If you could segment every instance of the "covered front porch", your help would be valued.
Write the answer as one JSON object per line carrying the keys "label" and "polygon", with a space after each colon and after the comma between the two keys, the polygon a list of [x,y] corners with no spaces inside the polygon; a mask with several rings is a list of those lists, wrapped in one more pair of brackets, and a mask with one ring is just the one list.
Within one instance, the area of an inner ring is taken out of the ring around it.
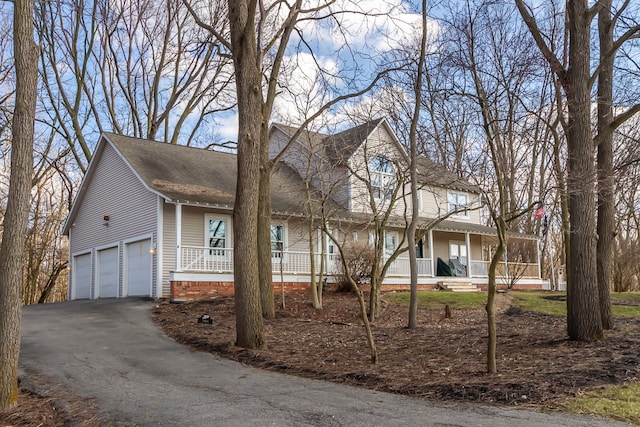
{"label": "covered front porch", "polygon": [[[436,230],[431,235],[431,242],[417,260],[418,284],[422,289],[430,289],[438,287],[442,282],[453,283],[470,283],[484,289],[488,284],[489,258],[492,246],[491,238],[480,236],[463,235],[467,242],[463,247],[458,244],[459,240],[443,240]],[[171,283],[204,282],[232,287],[234,267],[234,248],[213,248],[194,246],[184,246],[178,249],[178,263],[181,269],[171,272]],[[311,256],[309,252],[284,250],[272,253],[272,269],[274,286],[285,285],[289,288],[306,288],[311,282]],[[506,258],[497,265],[498,286],[532,289],[543,289],[548,281],[541,279],[539,262],[526,262],[522,260],[510,261]],[[390,264],[383,282],[383,289],[408,289],[410,282],[410,263],[408,255],[405,251]],[[340,281],[341,269],[341,261],[338,254],[314,254],[316,275],[322,260],[325,267],[324,276],[329,284]],[[437,269],[438,257],[443,263],[453,260],[464,268],[458,268],[455,275],[444,275]],[[450,246],[446,252],[442,249],[446,243]],[[439,246],[436,241],[443,241]],[[479,244],[471,244],[477,240]],[[385,256],[384,263],[389,259]]]}
{"label": "covered front porch", "polygon": [[[233,249],[231,248],[213,250],[205,247],[188,247],[180,248],[181,270],[173,272],[175,276],[181,273],[207,273],[218,274],[227,273],[232,274],[234,270]],[[275,279],[281,274],[288,275],[311,275],[311,255],[307,252],[285,251],[272,254],[272,267]],[[417,258],[417,267],[419,278],[458,278],[462,279],[487,278],[490,261],[470,259],[469,264],[468,275],[440,276],[434,274],[433,260],[429,258]],[[540,279],[538,263],[512,262],[501,261],[498,265],[497,275],[502,281],[524,279]],[[409,277],[410,273],[410,265],[408,256],[401,256],[393,260],[387,272],[387,279]],[[339,256],[334,254],[324,254],[327,276],[335,276],[338,272]],[[316,270],[320,264],[322,255],[315,253]]]}
{"label": "covered front porch", "polygon": [[[172,298],[193,298],[234,293],[234,250],[231,216],[224,212],[215,213],[206,208],[190,207],[185,209],[184,216],[187,220],[183,222],[182,208],[178,205],[175,210],[167,210],[167,224],[176,226],[166,228],[163,264]],[[496,241],[495,230],[489,227],[468,223],[440,221],[436,226],[421,232],[416,246],[417,254],[418,285],[422,289],[433,289],[443,282],[452,283],[470,283],[482,288],[487,287],[489,265]],[[273,284],[278,288],[307,289],[313,280],[311,276],[312,256],[309,251],[309,232],[304,220],[290,218],[274,219],[272,227],[272,260]],[[543,289],[547,281],[542,279],[540,273],[537,237],[519,234],[510,235],[510,243],[505,258],[499,262],[497,273],[499,287]],[[410,289],[410,264],[404,235],[405,229],[399,225],[384,232],[384,262],[400,250],[399,255],[389,264],[382,285],[384,289]],[[313,243],[314,247],[315,275],[319,274],[321,262],[324,267],[323,277],[329,284],[341,281],[342,263],[337,249],[327,235],[317,230]],[[332,233],[344,245],[355,244],[366,247],[372,244],[373,234],[366,224],[350,223],[351,228],[334,226]]]}

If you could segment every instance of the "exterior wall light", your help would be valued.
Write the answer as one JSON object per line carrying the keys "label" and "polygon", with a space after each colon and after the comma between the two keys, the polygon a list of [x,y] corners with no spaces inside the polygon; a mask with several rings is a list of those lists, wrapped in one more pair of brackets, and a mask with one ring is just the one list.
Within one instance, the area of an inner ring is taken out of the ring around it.
{"label": "exterior wall light", "polygon": [[111,216],[106,215],[103,217],[104,223],[104,225],[107,226],[109,225],[110,217]]}

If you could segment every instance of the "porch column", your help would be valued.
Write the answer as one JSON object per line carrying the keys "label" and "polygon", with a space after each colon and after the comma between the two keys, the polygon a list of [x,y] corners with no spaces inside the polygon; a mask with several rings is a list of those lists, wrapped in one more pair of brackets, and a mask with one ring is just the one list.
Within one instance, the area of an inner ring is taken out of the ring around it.
{"label": "porch column", "polygon": [[538,278],[541,279],[541,262],[540,245],[540,241],[537,239],[535,240],[536,244],[537,266],[538,272]]}
{"label": "porch column", "polygon": [[508,281],[512,280],[510,278],[509,272],[508,259],[508,250],[506,246],[503,255],[503,257],[505,265],[505,277]]}
{"label": "porch column", "polygon": [[176,238],[176,270],[177,272],[181,271],[181,240],[182,218],[182,206],[179,202],[176,205],[175,219],[176,221],[175,228],[176,228],[175,232]]}
{"label": "porch column", "polygon": [[466,275],[467,277],[471,277],[471,259],[472,261],[471,253],[470,236],[469,232],[465,232],[465,243],[467,251],[467,260],[468,266],[467,264]]}
{"label": "porch column", "polygon": [[431,266],[431,276],[434,277],[436,276],[436,263],[434,257],[433,237],[433,233],[432,229],[429,229],[428,234],[429,257],[430,258]]}

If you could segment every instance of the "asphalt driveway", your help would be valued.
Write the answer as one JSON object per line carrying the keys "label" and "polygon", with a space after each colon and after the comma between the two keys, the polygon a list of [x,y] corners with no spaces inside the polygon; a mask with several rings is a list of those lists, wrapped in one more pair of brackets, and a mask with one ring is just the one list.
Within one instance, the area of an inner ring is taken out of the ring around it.
{"label": "asphalt driveway", "polygon": [[93,398],[108,419],[115,420],[116,425],[165,426],[492,426],[621,426],[626,424],[590,417],[565,414],[543,414],[533,411],[475,405],[446,405],[345,386],[261,371],[205,353],[190,351],[163,334],[150,320],[150,310],[155,303],[136,299],[80,301],[24,307],[21,361],[22,368],[40,371],[44,376],[82,396]]}

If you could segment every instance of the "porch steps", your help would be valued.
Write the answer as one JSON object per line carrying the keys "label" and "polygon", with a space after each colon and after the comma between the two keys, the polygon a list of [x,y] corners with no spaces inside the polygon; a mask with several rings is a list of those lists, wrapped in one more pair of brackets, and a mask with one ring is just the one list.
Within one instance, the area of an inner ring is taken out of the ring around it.
{"label": "porch steps", "polygon": [[470,282],[457,282],[439,281],[438,284],[439,288],[446,291],[457,292],[478,292],[481,290],[476,285]]}

